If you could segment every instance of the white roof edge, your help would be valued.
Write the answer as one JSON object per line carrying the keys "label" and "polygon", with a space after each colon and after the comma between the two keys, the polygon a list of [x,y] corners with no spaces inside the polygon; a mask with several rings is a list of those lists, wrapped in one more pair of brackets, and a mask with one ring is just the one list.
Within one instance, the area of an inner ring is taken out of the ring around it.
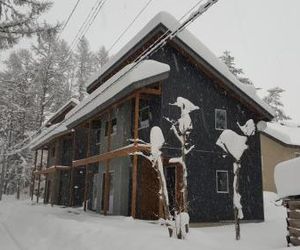
{"label": "white roof edge", "polygon": [[[199,56],[204,60],[237,88],[252,100],[264,110],[268,112],[270,115],[274,116],[274,110],[260,98],[256,95],[255,90],[252,86],[248,86],[242,83],[230,72],[225,64],[213,53],[197,38],[189,31],[185,29],[175,36],[178,38],[190,48]],[[160,12],[146,24],[146,26],[141,30],[110,60],[102,67],[100,71],[90,78],[87,84],[87,88],[90,86],[110,68],[122,58],[127,53],[135,46],[148,34],[156,27],[161,24],[170,30],[174,30],[180,24],[173,16],[166,12]]]}
{"label": "white roof edge", "polygon": [[80,103],[77,99],[73,98],[70,99],[62,106],[54,113],[51,116],[45,123],[46,124],[48,124],[51,120],[55,119],[55,117],[61,113],[66,107],[73,103],[74,105],[75,103],[75,106],[79,104]]}
{"label": "white roof edge", "polygon": [[268,135],[289,146],[300,147],[300,128],[298,127],[294,127],[274,122],[268,122],[266,128],[260,131]]}
{"label": "white roof edge", "polygon": [[[170,66],[164,63],[159,62],[154,60],[145,60],[139,63],[132,63],[126,66],[113,76],[109,79],[83,100],[80,104],[70,111],[66,117],[66,126],[68,127],[83,116],[90,113],[96,109],[96,108],[109,100],[132,84],[137,82],[142,81],[155,76],[167,73],[170,71]],[[97,100],[97,106],[94,106],[95,100]],[[123,84],[119,84],[122,82],[123,80]],[[128,72],[129,68],[131,70]]]}
{"label": "white roof edge", "polygon": [[[73,122],[79,119],[86,114],[91,112],[97,107],[92,105],[96,102],[98,107],[103,102],[114,96],[119,92],[114,92],[111,90],[122,90],[130,85],[130,83],[133,83],[147,79],[154,76],[164,74],[170,72],[170,66],[166,64],[152,60],[145,60],[135,66],[128,74],[124,74],[127,70],[135,65],[135,63],[130,64],[126,66],[116,74],[109,79],[92,93],[92,94],[88,96],[78,105],[74,108],[66,115],[65,120],[61,123],[52,125],[31,141],[30,145],[30,149],[34,149],[42,145],[52,139],[71,130],[67,128]],[[123,80],[123,77],[127,77],[125,79],[126,84],[120,84],[120,81]],[[148,69],[145,74],[145,69]]]}

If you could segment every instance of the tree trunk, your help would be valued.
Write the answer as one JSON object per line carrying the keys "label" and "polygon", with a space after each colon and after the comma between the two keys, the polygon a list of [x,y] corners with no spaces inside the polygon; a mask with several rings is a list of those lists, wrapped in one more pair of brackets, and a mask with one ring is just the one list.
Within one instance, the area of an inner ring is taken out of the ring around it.
{"label": "tree trunk", "polygon": [[[238,207],[237,206],[236,201],[234,201],[234,212],[235,226],[236,240],[240,240],[240,222],[239,209],[242,209]],[[239,163],[235,163],[236,165],[234,168],[234,187],[233,185],[234,191],[234,195],[239,195],[239,179],[240,169],[240,165]]]}
{"label": "tree trunk", "polygon": [[3,152],[1,152],[0,158],[1,156],[1,160],[0,162],[2,167],[1,168],[1,172],[0,187],[0,202],[2,199],[4,185],[5,169],[5,162]]}

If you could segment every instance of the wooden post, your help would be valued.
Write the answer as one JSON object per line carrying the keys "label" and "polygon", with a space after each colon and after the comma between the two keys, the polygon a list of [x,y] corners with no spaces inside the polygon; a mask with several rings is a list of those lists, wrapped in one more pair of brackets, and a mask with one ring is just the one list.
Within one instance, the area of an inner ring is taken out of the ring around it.
{"label": "wooden post", "polygon": [[75,160],[75,151],[76,153],[75,146],[76,145],[75,141],[76,137],[75,139],[76,133],[74,129],[73,136],[73,145],[72,152],[73,150],[72,155],[72,162],[70,172],[70,178],[69,195],[69,206],[72,207],[73,205],[73,195],[74,187],[73,189],[74,175],[74,171],[73,160]]}
{"label": "wooden post", "polygon": [[[109,201],[110,183],[109,172],[110,166],[110,162],[111,161],[107,160],[105,165],[106,169],[105,179],[104,202],[104,215],[107,215],[109,208]],[[108,116],[108,132],[107,151],[108,153],[111,149],[111,143],[112,117],[112,112],[110,109]]]}
{"label": "wooden post", "polygon": [[36,178],[35,173],[37,165],[37,150],[35,150],[34,165],[34,167],[32,173],[31,189],[31,193],[30,191],[31,197],[31,201],[33,201],[34,192],[35,184],[35,180]]}
{"label": "wooden post", "polygon": [[[53,184],[51,188],[52,188],[51,206],[53,206],[56,199],[56,203],[58,201],[59,191],[59,186],[58,188],[59,183],[58,182],[58,176],[60,173],[56,168],[53,174]],[[54,164],[55,168],[58,164],[59,141],[59,139],[57,139],[55,145],[55,166]]]}
{"label": "wooden post", "polygon": [[[38,179],[38,183],[37,198],[37,203],[39,203],[40,190],[41,174],[39,174]],[[43,149],[42,147],[41,152],[40,166],[39,170],[42,170],[43,164]]]}
{"label": "wooden post", "polygon": [[[133,159],[132,178],[132,186],[131,205],[131,216],[134,218],[136,218],[136,210],[137,190],[137,174],[138,156],[134,154]],[[138,133],[139,113],[139,109],[140,95],[138,92],[135,97],[134,119],[134,146],[137,146]]]}
{"label": "wooden post", "polygon": [[[87,209],[87,204],[88,188],[88,163],[85,168],[86,169],[85,174],[85,178],[84,195],[84,211],[88,210]],[[87,157],[89,157],[90,153],[90,144],[91,128],[91,120],[89,121],[88,138],[88,142],[87,153]]]}

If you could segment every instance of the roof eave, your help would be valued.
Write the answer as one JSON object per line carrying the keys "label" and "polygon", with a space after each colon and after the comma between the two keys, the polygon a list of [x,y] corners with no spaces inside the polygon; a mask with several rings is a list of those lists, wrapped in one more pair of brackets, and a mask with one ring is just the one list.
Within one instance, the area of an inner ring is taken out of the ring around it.
{"label": "roof eave", "polygon": [[89,119],[98,113],[99,113],[118,101],[125,97],[131,93],[137,90],[152,84],[167,79],[169,76],[169,71],[149,77],[145,79],[134,82],[129,86],[118,93],[115,96],[104,103],[98,106],[92,111],[84,115],[83,116],[67,125],[68,130],[77,126],[81,123]]}

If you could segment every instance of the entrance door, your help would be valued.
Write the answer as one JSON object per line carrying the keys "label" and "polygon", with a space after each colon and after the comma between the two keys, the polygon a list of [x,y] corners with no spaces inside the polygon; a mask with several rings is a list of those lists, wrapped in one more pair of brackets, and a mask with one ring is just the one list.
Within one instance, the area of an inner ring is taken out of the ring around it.
{"label": "entrance door", "polygon": [[[109,174],[109,189],[110,187],[109,194],[109,198],[108,196],[109,201],[108,208],[108,212],[109,214],[113,214],[113,205],[114,191],[114,187],[113,183],[114,179],[114,174],[115,173],[111,172]],[[101,206],[101,210],[104,211],[104,207],[105,201],[104,203],[105,197],[105,187],[106,173],[103,173],[102,178],[102,195]]]}
{"label": "entrance door", "polygon": [[94,174],[93,177],[93,181],[92,196],[92,200],[91,209],[95,211],[97,209],[98,193],[98,178],[99,174]]}
{"label": "entrance door", "polygon": [[110,189],[109,196],[109,208],[108,213],[111,214],[113,213],[113,208],[114,192],[114,173],[110,173],[109,180],[110,186],[109,184]]}

